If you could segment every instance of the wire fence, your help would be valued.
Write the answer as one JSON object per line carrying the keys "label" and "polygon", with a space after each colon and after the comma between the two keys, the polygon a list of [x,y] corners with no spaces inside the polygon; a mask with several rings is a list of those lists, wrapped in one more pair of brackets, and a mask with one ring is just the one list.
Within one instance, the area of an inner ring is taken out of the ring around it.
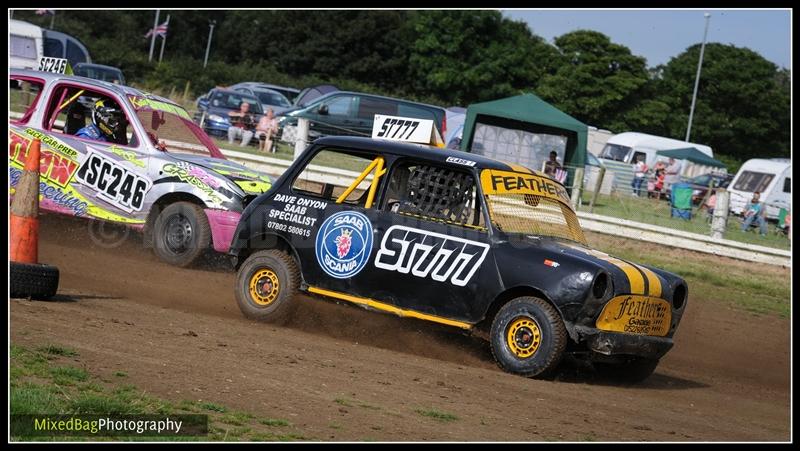
{"label": "wire fence", "polygon": [[[579,211],[664,227],[680,231],[712,236],[712,214],[715,208],[720,209],[722,205],[709,206],[711,196],[719,189],[712,186],[705,187],[694,185],[676,185],[676,193],[673,197],[672,185],[658,179],[652,171],[637,179],[630,165],[615,167],[600,167],[594,166],[578,167],[566,165],[566,184],[572,194],[573,206]],[[729,213],[727,219],[723,238],[737,241],[782,249],[791,249],[790,228],[790,215],[787,222],[784,211],[780,220],[766,220],[766,234],[762,235],[756,221],[747,230],[743,230],[745,218]],[[676,183],[686,183],[686,179],[678,179]]]}

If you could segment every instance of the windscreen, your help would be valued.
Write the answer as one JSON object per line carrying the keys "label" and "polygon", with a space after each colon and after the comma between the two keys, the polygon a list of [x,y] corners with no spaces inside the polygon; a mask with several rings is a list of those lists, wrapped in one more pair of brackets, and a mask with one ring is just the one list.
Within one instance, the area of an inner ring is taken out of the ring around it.
{"label": "windscreen", "polygon": [[273,93],[262,91],[256,91],[256,95],[261,103],[263,104],[280,106],[281,107],[290,107],[291,105],[289,101],[282,95],[277,93]]}
{"label": "windscreen", "polygon": [[733,188],[735,190],[747,192],[763,192],[767,189],[774,177],[774,174],[770,174],[751,171],[743,171]]}
{"label": "windscreen", "polygon": [[548,178],[534,174],[529,174],[506,171],[483,170],[481,174],[481,182],[492,222],[500,230],[507,233],[558,237],[586,244],[585,238],[576,215],[569,204],[569,197],[563,186]]}
{"label": "windscreen", "polygon": [[631,149],[630,147],[623,146],[615,144],[609,144],[607,143],[600,155],[600,157],[605,159],[624,162],[626,157]]}
{"label": "windscreen", "polygon": [[255,114],[261,114],[263,111],[260,103],[256,98],[249,96],[245,96],[241,94],[233,92],[228,92],[216,91],[211,98],[211,106],[216,107],[234,110],[238,110],[242,102],[246,102],[250,105],[249,112]]}
{"label": "windscreen", "polygon": [[225,158],[216,146],[200,128],[190,120],[188,113],[179,106],[140,97],[129,97],[134,107],[138,118],[147,133],[149,141],[156,147],[168,152],[197,154],[219,158]]}

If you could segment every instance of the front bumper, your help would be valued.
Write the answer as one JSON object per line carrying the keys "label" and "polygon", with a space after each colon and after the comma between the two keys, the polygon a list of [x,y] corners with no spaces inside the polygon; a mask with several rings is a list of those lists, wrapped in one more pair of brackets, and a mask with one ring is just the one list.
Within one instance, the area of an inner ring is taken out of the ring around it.
{"label": "front bumper", "polygon": [[222,253],[227,253],[230,248],[233,236],[242,213],[222,210],[207,209],[205,210],[211,230],[213,246],[216,251]]}
{"label": "front bumper", "polygon": [[580,338],[580,341],[584,341],[589,349],[602,355],[628,355],[656,359],[663,357],[674,345],[672,337],[663,337],[604,331],[595,328],[583,326],[575,326],[575,330]]}

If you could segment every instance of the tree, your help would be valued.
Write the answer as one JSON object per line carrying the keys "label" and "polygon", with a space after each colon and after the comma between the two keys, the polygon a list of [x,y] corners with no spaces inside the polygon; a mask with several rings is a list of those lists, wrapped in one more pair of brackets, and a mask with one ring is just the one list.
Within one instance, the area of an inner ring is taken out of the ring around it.
{"label": "tree", "polygon": [[[789,72],[778,67],[750,49],[710,42],[706,46],[694,115],[690,140],[709,145],[718,152],[742,160],[758,157],[788,157],[790,138],[790,109]],[[686,131],[700,48],[698,43],[670,60],[664,70],[659,100],[670,106],[672,113],[666,125],[670,135],[683,138]]]}
{"label": "tree", "polygon": [[[648,74],[644,58],[633,55],[627,47],[612,43],[608,37],[596,31],[580,30],[565,34],[555,39],[555,44],[559,52],[560,67],[551,75],[546,75],[538,87],[538,95],[585,123],[602,128],[617,129],[625,129],[624,115],[637,107],[643,108],[639,103],[642,96],[642,90],[648,82]],[[662,106],[654,105],[649,109],[660,110]]]}
{"label": "tree", "polygon": [[556,51],[539,37],[533,35],[524,23],[503,18],[500,12],[494,11],[419,11],[412,14],[410,21],[414,36],[409,59],[409,83],[415,91],[439,97],[452,104],[466,105],[478,101],[485,101],[516,94],[535,85],[550,66]]}

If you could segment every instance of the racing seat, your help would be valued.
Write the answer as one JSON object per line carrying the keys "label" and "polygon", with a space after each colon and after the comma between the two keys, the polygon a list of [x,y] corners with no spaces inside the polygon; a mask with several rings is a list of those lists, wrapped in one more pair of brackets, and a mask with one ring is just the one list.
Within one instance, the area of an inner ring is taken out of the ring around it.
{"label": "racing seat", "polygon": [[66,118],[64,128],[64,134],[74,135],[82,128],[86,126],[87,109],[83,105],[78,102],[74,102],[66,109]]}

